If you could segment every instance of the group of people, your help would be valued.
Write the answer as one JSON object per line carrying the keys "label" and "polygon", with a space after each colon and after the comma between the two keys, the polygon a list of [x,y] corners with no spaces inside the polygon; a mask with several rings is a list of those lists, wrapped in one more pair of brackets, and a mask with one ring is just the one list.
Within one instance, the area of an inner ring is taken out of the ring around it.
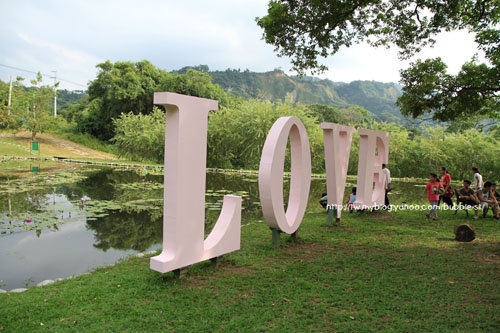
{"label": "group of people", "polygon": [[[441,179],[439,180],[438,175],[434,173],[430,173],[430,178],[422,194],[424,198],[427,191],[427,194],[431,209],[426,215],[427,218],[438,219],[437,210],[442,200],[450,208],[455,208],[452,200],[453,196],[457,195],[457,205],[461,205],[466,209],[474,209],[474,219],[479,218],[479,209],[482,209],[483,217],[487,217],[487,212],[491,208],[496,219],[500,219],[500,196],[497,190],[497,183],[488,181],[483,182],[483,178],[478,168],[474,167],[472,168],[474,184],[468,179],[464,180],[462,189],[461,187],[456,193],[451,184],[451,176],[445,166],[440,168]],[[385,164],[382,164],[382,171],[385,176],[385,207],[389,207],[388,192],[392,191],[390,171]],[[352,211],[352,205],[356,199],[356,186],[348,197],[347,205],[350,211]],[[326,209],[327,207],[327,194],[323,193],[319,203]]]}
{"label": "group of people", "polygon": [[426,215],[427,218],[437,219],[437,209],[442,201],[453,209],[453,204],[452,199],[453,195],[457,195],[457,205],[463,205],[465,209],[474,209],[474,219],[479,218],[478,213],[480,208],[482,209],[483,217],[486,217],[488,210],[491,208],[496,219],[500,219],[500,196],[496,190],[497,184],[489,181],[483,182],[483,178],[478,168],[474,167],[472,168],[474,184],[469,180],[464,180],[463,187],[459,189],[457,193],[453,190],[451,183],[451,176],[445,167],[440,167],[441,178],[440,182],[436,173],[430,173],[430,180],[427,184],[422,195],[424,197],[426,193],[431,207],[430,211]]}

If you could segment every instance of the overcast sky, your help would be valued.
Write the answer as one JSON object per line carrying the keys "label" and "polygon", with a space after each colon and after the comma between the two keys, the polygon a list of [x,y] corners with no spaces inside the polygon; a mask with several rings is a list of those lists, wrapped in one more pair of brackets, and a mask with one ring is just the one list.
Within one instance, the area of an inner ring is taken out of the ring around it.
{"label": "overcast sky", "polygon": [[[57,76],[68,81],[61,81],[61,87],[69,89],[85,89],[88,82],[96,77],[95,65],[106,60],[117,61],[136,61],[147,59],[157,67],[168,70],[178,69],[184,66],[206,64],[213,70],[224,70],[228,68],[239,68],[259,72],[270,71],[278,67],[291,74],[289,60],[275,56],[273,48],[262,40],[262,30],[255,24],[255,17],[266,15],[268,0],[135,0],[87,0],[83,1],[59,0],[30,1],[26,0],[7,1],[3,0],[0,4],[1,19],[0,24],[0,64],[49,74],[57,69]],[[371,48],[365,45],[360,45],[343,50],[324,61],[330,71],[320,76],[334,81],[373,80],[388,82],[399,82],[399,70],[409,64],[397,60],[397,49]],[[478,52],[471,36],[463,32],[454,32],[441,35],[434,49],[425,50],[419,57],[441,56],[448,65],[451,72],[456,73],[462,64]],[[0,79],[6,81],[12,76],[20,75],[31,80],[34,74],[0,66]]]}

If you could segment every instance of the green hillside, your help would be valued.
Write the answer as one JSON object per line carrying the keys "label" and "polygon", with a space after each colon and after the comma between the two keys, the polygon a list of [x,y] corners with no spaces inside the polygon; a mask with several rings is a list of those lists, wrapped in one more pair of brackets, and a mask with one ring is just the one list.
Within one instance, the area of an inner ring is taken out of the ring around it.
{"label": "green hillside", "polygon": [[290,95],[294,101],[306,104],[324,104],[340,108],[344,108],[355,105],[361,106],[375,115],[378,120],[400,122],[402,118],[399,108],[395,105],[395,101],[401,93],[398,85],[394,83],[385,83],[374,81],[354,81],[350,83],[335,82],[311,77],[303,77],[289,76],[279,69],[262,73],[251,72],[248,70],[242,71],[238,69],[228,69],[224,71],[209,71],[208,66],[202,65],[193,67],[185,67],[177,72],[184,73],[189,68],[207,72],[211,75],[214,83],[218,84],[228,92],[246,99],[253,98],[269,100],[283,100]]}

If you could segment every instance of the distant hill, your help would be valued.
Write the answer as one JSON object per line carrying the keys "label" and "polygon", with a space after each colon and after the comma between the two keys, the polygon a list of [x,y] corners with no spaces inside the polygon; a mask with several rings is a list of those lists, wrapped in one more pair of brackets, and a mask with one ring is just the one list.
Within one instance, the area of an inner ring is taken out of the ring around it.
{"label": "distant hill", "polygon": [[400,85],[393,83],[385,83],[374,81],[354,81],[350,83],[334,82],[326,79],[324,80],[312,77],[304,77],[288,76],[282,71],[277,69],[273,71],[261,73],[252,72],[248,70],[230,69],[223,71],[210,71],[207,65],[202,65],[191,67],[184,67],[176,72],[183,73],[191,68],[209,73],[212,77],[214,83],[218,84],[225,90],[245,99],[254,98],[270,100],[283,100],[290,95],[294,101],[306,104],[324,104],[340,108],[356,105],[363,107],[375,115],[378,120],[400,122],[403,118],[395,102],[401,93]]}

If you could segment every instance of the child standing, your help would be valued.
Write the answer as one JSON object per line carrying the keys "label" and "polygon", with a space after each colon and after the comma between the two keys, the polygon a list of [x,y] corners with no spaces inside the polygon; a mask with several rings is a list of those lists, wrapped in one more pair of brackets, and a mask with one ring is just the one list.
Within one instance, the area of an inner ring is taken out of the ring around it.
{"label": "child standing", "polygon": [[431,207],[429,213],[425,215],[428,219],[432,214],[435,221],[438,217],[437,215],[437,211],[439,200],[439,190],[443,188],[442,184],[438,180],[438,176],[434,173],[430,173],[430,180],[427,184],[421,197],[425,197],[425,192],[428,191],[428,199],[430,203]]}

